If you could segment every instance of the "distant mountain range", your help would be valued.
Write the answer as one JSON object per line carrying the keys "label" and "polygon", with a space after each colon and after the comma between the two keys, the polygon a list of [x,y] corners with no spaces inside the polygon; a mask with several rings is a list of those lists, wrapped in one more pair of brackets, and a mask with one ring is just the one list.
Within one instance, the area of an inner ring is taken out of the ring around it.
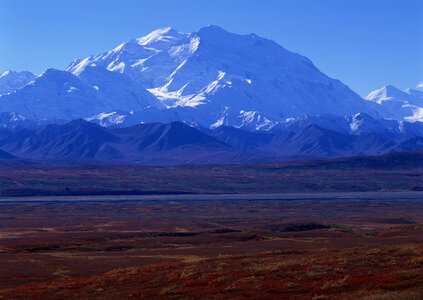
{"label": "distant mountain range", "polygon": [[380,154],[389,152],[422,149],[423,131],[423,92],[411,89],[403,91],[389,85],[373,92],[363,99],[339,80],[330,78],[318,70],[309,59],[285,49],[273,41],[253,34],[241,35],[228,32],[217,26],[207,26],[194,33],[183,33],[171,28],[159,29],[141,38],[130,40],[110,51],[73,61],[66,70],[49,69],[37,76],[29,72],[6,71],[0,77],[0,135],[0,160],[25,160],[74,163],[97,161],[112,163],[170,164],[193,163],[229,163],[285,160],[298,158],[331,157]]}
{"label": "distant mountain range", "polygon": [[423,122],[423,91],[414,90],[410,88],[402,91],[392,85],[388,85],[369,94],[365,99],[378,104],[383,107],[383,117],[391,119],[404,120],[413,122],[418,121]]}
{"label": "distant mountain range", "polygon": [[256,130],[268,130],[295,118],[328,114],[343,116],[350,116],[360,113],[365,113],[377,119],[390,118],[400,120],[417,121],[423,118],[422,93],[414,90],[400,91],[389,85],[363,99],[338,80],[332,79],[322,73],[305,57],[287,50],[271,40],[260,37],[254,34],[240,35],[228,32],[217,26],[207,26],[194,33],[181,33],[171,28],[159,29],[141,38],[130,40],[110,51],[73,61],[66,71],[49,69],[37,77],[28,72],[5,72],[0,79],[0,113],[12,113],[28,121],[39,124],[52,123],[62,123],[79,118],[95,121],[104,126],[122,127],[148,122],[163,122],[181,121],[209,128],[215,128],[221,125]]}
{"label": "distant mountain range", "polygon": [[26,71],[19,72],[13,71],[6,71],[0,75],[0,95],[11,93],[15,91],[20,88],[25,86],[33,80],[36,76],[30,72]]}
{"label": "distant mountain range", "polygon": [[[398,132],[394,126],[386,127],[378,133],[370,133],[358,130],[343,133],[322,127],[311,120],[301,120],[284,129],[273,132],[252,132],[232,127],[222,126],[214,129],[194,128],[182,122],[139,124],[131,127],[119,128],[107,128],[79,119],[62,125],[52,124],[33,129],[28,129],[21,127],[0,129],[0,160],[8,166],[13,162],[35,164],[43,163],[54,164],[88,164],[92,163],[109,164],[126,164],[130,163],[149,165],[204,164],[241,163],[281,161],[304,159],[340,157],[362,155],[376,155],[391,152],[423,149],[423,136],[413,136],[414,127],[407,131]],[[361,123],[375,125],[376,121],[367,115],[367,121]]]}

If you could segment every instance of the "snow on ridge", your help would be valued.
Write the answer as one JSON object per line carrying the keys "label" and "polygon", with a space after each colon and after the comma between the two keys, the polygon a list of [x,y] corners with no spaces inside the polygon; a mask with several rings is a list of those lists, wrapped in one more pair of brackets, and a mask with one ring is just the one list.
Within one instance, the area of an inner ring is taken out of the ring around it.
{"label": "snow on ridge", "polygon": [[83,119],[90,122],[96,122],[100,125],[104,127],[117,126],[123,124],[127,117],[127,115],[121,114],[119,114],[115,111],[107,113],[101,113],[88,118]]}
{"label": "snow on ridge", "polygon": [[2,78],[9,75],[11,72],[10,70],[7,70],[1,74],[0,77],[1,78]]}
{"label": "snow on ridge", "polygon": [[[263,129],[288,118],[326,113],[338,113],[342,115],[351,115],[364,110],[372,115],[377,115],[376,109],[379,105],[365,101],[338,80],[333,80],[319,71],[307,58],[285,49],[274,41],[260,37],[254,34],[242,35],[231,33],[217,26],[211,25],[192,33],[182,33],[170,27],[158,29],[140,38],[130,40],[109,51],[73,61],[66,70],[76,78],[70,79],[69,86],[58,86],[62,93],[68,91],[67,96],[82,99],[70,98],[76,102],[72,116],[80,114],[87,117],[83,104],[95,100],[99,108],[94,113],[101,119],[107,118],[97,114],[121,109],[117,105],[123,106],[122,111],[131,110],[137,111],[146,105],[155,105],[153,99],[157,102],[156,108],[163,111],[163,115],[170,116],[167,112],[174,107],[182,119],[200,123],[207,128],[226,121],[229,126],[248,126],[256,130]],[[64,108],[58,107],[49,107],[52,116],[56,113],[62,117]],[[51,87],[48,82],[44,82],[46,89]],[[82,93],[76,93],[74,89],[81,89]],[[42,102],[41,96],[36,98]],[[114,115],[108,115],[109,120]],[[57,77],[64,75],[57,73]],[[98,72],[92,71],[94,67]]]}
{"label": "snow on ridge", "polygon": [[34,74],[28,71],[15,71],[7,70],[0,75],[0,95],[3,95],[12,93],[28,84],[35,78]]}
{"label": "snow on ridge", "polygon": [[155,30],[149,34],[143,37],[136,39],[137,43],[143,46],[155,43],[161,41],[167,42],[171,40],[175,40],[182,37],[187,35],[187,34],[179,32],[171,27],[165,27],[167,28],[162,28]]}
{"label": "snow on ridge", "polygon": [[401,90],[390,84],[388,84],[382,88],[374,91],[363,99],[374,102],[380,105],[382,113],[385,113],[384,117],[390,119],[405,120],[409,122],[423,121],[423,93],[416,90],[410,89]]}
{"label": "snow on ridge", "polygon": [[80,89],[72,86],[66,91],[69,93],[76,91],[80,91]]}

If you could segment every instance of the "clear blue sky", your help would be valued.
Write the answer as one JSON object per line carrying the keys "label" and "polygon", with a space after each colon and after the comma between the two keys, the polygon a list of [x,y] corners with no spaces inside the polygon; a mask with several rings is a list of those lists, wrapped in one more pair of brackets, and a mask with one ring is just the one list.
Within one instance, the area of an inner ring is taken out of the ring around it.
{"label": "clear blue sky", "polygon": [[128,39],[142,36],[157,28],[170,26],[184,32],[193,32],[208,24],[214,24],[236,33],[245,34],[253,32],[261,36],[273,39],[287,49],[307,56],[327,75],[341,80],[362,96],[390,82],[400,88],[415,87],[423,78],[423,0],[225,0],[208,1],[204,0],[66,0],[0,0],[0,72],[8,69],[17,70],[28,70],[38,74],[48,67],[63,69],[74,59],[109,50]]}

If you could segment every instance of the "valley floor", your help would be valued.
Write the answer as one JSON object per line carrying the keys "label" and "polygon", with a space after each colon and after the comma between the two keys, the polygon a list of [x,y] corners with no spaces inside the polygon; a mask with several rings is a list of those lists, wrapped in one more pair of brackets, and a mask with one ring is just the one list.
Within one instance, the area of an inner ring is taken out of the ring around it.
{"label": "valley floor", "polygon": [[422,299],[423,278],[423,198],[416,192],[412,199],[402,197],[383,198],[369,194],[354,200],[344,198],[330,199],[326,193],[313,200],[277,200],[231,199],[224,201],[209,198],[202,201],[184,200],[182,195],[153,201],[125,201],[125,196],[107,201],[89,198],[84,201],[30,201],[0,202],[0,299],[168,299],[177,297],[195,299],[245,299]]}
{"label": "valley floor", "polygon": [[0,197],[63,195],[136,195],[193,194],[283,193],[362,192],[390,192],[423,191],[423,151],[394,153],[378,156],[368,156],[321,160],[229,165],[189,165],[160,167],[132,165],[120,166],[89,165],[81,166],[38,166],[6,167],[0,168]]}

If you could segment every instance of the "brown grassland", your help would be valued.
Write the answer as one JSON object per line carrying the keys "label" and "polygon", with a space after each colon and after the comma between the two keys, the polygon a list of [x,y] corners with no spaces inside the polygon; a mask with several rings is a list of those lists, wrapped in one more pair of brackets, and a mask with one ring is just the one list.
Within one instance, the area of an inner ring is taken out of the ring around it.
{"label": "brown grassland", "polygon": [[0,205],[0,299],[245,299],[423,299],[423,201],[369,200],[265,201],[250,200],[240,201],[182,201],[30,203],[4,203]]}

